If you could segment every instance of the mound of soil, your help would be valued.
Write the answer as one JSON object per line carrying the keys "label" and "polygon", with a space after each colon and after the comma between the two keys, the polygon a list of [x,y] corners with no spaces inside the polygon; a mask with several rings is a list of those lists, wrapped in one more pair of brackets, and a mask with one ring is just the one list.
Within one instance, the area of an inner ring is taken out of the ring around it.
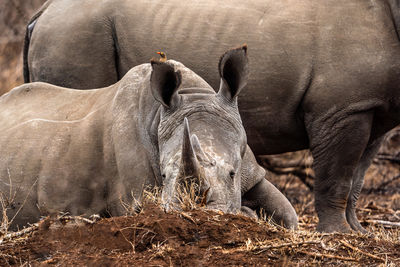
{"label": "mound of soil", "polygon": [[[113,265],[154,266],[186,266],[267,265],[324,264],[372,264],[387,263],[400,264],[400,241],[399,232],[384,231],[398,236],[380,238],[356,234],[319,234],[307,231],[289,231],[277,226],[273,226],[264,221],[258,221],[239,215],[225,214],[201,209],[184,212],[166,213],[154,204],[148,204],[139,215],[103,219],[92,224],[77,220],[68,221],[48,218],[40,223],[38,229],[25,236],[5,242],[0,248],[0,266],[27,264],[51,264],[67,266],[81,265],[98,266]],[[310,222],[300,224],[303,229],[316,224],[312,218]]]}
{"label": "mound of soil", "polygon": [[48,218],[40,223],[39,228],[31,236],[2,246],[1,255],[9,255],[0,261],[0,265],[28,262],[62,263],[66,265],[85,264],[142,264],[163,265],[171,263],[180,265],[213,263],[215,265],[223,265],[229,257],[231,263],[239,261],[234,256],[214,257],[212,251],[241,246],[247,239],[266,239],[283,238],[287,233],[283,235],[279,234],[271,227],[258,223],[247,217],[238,215],[222,214],[213,211],[199,210],[194,210],[190,212],[180,212],[166,213],[155,205],[147,205],[139,215],[103,219],[93,225],[74,221],[60,223],[60,220]]}

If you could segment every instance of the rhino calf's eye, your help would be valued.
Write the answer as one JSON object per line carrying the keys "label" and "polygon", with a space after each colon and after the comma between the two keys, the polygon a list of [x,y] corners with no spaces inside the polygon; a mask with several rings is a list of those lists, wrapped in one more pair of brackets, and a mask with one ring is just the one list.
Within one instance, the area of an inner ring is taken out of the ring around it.
{"label": "rhino calf's eye", "polygon": [[229,174],[232,179],[233,179],[236,173],[234,172],[236,171],[230,171],[230,173]]}
{"label": "rhino calf's eye", "polygon": [[162,174],[162,178],[165,179],[166,177],[166,175],[164,174]]}

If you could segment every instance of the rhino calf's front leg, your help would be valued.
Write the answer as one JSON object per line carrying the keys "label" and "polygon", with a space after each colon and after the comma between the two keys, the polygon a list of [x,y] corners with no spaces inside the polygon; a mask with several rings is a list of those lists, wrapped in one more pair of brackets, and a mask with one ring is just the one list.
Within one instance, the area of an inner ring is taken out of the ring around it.
{"label": "rhino calf's front leg", "polygon": [[275,222],[282,225],[287,228],[292,229],[297,229],[298,223],[298,218],[296,212],[291,204],[285,196],[271,183],[265,179],[267,173],[265,169],[259,166],[250,148],[247,147],[246,152],[243,158],[242,167],[242,205],[258,212],[262,210]]}
{"label": "rhino calf's front leg", "polygon": [[292,229],[297,229],[298,224],[298,220],[297,215],[294,209],[288,200],[275,186],[265,179],[263,179],[250,190],[242,197],[242,205],[246,206],[254,210],[258,211],[263,210],[268,217],[272,218],[272,220],[278,224],[282,225],[287,228]]}

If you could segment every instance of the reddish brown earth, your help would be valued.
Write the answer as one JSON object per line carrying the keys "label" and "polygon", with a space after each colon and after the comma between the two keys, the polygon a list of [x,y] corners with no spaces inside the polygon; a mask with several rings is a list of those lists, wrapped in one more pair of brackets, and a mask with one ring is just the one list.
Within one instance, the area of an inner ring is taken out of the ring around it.
{"label": "reddish brown earth", "polygon": [[[378,220],[400,222],[400,181],[394,181],[387,186],[376,191],[375,182],[379,185],[399,170],[397,165],[384,163],[385,166],[375,165],[370,169],[364,190],[360,200],[359,216],[364,226],[375,235],[347,234],[320,234],[315,232],[316,218],[313,208],[312,194],[308,190],[297,178],[293,179],[289,176],[273,177],[273,181],[284,190],[295,206],[300,218],[300,230],[292,232],[264,221],[258,221],[239,215],[223,214],[199,208],[182,212],[165,213],[156,204],[147,203],[138,215],[103,219],[93,224],[88,224],[79,220],[68,221],[48,218],[40,223],[39,229],[21,237],[5,241],[0,247],[0,266],[29,264],[33,265],[90,266],[128,265],[141,266],[226,266],[271,265],[275,266],[318,265],[362,265],[373,266],[381,264],[389,266],[400,266],[400,227],[390,228],[374,222]],[[380,172],[387,176],[375,181],[375,175]]]}

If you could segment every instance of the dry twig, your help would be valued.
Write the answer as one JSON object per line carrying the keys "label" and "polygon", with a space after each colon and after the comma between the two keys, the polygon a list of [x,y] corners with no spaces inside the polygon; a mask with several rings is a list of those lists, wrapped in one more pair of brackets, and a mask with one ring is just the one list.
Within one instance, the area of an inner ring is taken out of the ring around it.
{"label": "dry twig", "polygon": [[24,235],[32,232],[38,229],[38,223],[36,223],[29,227],[25,228],[17,232],[12,232],[5,235],[0,239],[0,244],[4,243],[3,242],[11,240],[15,238],[20,237]]}
{"label": "dry twig", "polygon": [[358,248],[353,246],[347,242],[343,240],[339,241],[345,246],[351,249],[360,253],[369,257],[380,261],[385,262],[385,259],[383,259],[379,257],[369,253],[361,250]]}
{"label": "dry twig", "polygon": [[328,254],[324,254],[311,252],[300,250],[297,252],[304,254],[315,257],[320,258],[325,258],[336,259],[344,261],[358,261],[357,259],[349,257],[345,257],[339,256]]}
{"label": "dry twig", "polygon": [[373,224],[380,224],[388,226],[396,227],[400,227],[400,222],[393,222],[381,220],[364,220],[367,222]]}
{"label": "dry twig", "polygon": [[72,221],[79,222],[77,221],[83,222],[87,224],[93,224],[101,218],[98,216],[91,216],[95,219],[91,220],[80,216],[60,216],[58,219],[58,220],[63,221]]}
{"label": "dry twig", "polygon": [[182,212],[178,213],[179,215],[185,219],[186,219],[196,225],[198,224],[194,221],[194,220],[190,215],[185,213],[186,212]]}
{"label": "dry twig", "polygon": [[374,163],[378,163],[380,161],[385,160],[383,161],[388,161],[392,163],[400,164],[400,159],[399,157],[391,156],[393,155],[383,154],[378,154],[376,158],[374,159]]}
{"label": "dry twig", "polygon": [[307,244],[320,244],[321,242],[322,241],[318,241],[308,240],[310,241],[293,242],[289,243],[285,243],[277,245],[272,245],[256,247],[256,248],[252,250],[259,250],[260,248],[260,251],[255,252],[255,254],[259,254],[266,251],[271,249],[275,249],[285,247],[293,247],[302,245]]}

